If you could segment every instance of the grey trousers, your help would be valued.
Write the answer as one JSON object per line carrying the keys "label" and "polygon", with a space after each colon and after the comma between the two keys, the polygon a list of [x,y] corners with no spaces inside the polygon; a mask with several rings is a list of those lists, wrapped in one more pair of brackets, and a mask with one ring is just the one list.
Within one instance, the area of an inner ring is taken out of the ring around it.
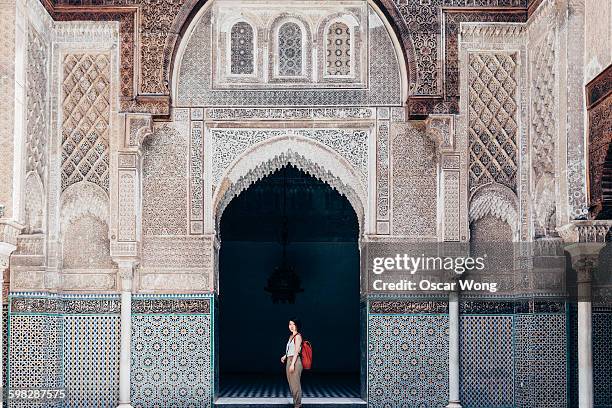
{"label": "grey trousers", "polygon": [[289,356],[286,361],[286,374],[289,385],[293,399],[294,407],[297,408],[301,408],[301,400],[302,394],[301,385],[300,381],[303,368],[300,357],[297,357],[297,359],[293,373],[290,373],[289,368],[294,357],[293,356]]}

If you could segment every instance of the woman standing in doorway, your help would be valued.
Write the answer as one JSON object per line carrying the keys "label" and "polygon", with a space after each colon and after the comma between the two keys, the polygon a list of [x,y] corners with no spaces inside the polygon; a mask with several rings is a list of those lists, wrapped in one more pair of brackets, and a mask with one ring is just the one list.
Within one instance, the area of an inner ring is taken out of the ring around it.
{"label": "woman standing in doorway", "polygon": [[281,358],[281,362],[286,365],[286,374],[293,399],[294,407],[297,408],[301,408],[301,398],[302,394],[300,381],[303,368],[300,355],[302,342],[302,337],[299,331],[300,327],[300,323],[298,319],[293,319],[289,321],[288,329],[291,333],[286,346],[286,354]]}

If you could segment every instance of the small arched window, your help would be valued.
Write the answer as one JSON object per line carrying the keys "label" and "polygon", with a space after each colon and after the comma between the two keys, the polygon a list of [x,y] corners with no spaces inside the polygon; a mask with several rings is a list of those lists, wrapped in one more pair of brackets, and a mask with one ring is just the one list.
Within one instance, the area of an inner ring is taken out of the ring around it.
{"label": "small arched window", "polygon": [[302,66],[302,31],[299,25],[293,22],[286,22],[280,28],[278,34],[278,72],[279,76],[301,76],[303,71]]}
{"label": "small arched window", "polygon": [[348,26],[341,22],[335,22],[329,26],[327,38],[326,72],[330,76],[340,75],[351,75],[351,45],[350,30]]}
{"label": "small arched window", "polygon": [[232,26],[231,33],[231,74],[253,74],[254,70],[254,31],[250,24],[243,22],[238,22]]}

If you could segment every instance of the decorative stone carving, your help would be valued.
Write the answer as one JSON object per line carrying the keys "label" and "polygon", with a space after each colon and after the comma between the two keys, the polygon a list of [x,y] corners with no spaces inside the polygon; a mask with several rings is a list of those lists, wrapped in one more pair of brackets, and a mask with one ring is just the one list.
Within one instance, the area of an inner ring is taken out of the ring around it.
{"label": "decorative stone carving", "polygon": [[[471,22],[471,23],[524,22],[528,19],[526,11],[516,10],[504,10],[499,7],[495,10],[463,10],[459,8],[446,10],[443,11],[443,15],[445,30],[445,52],[446,52],[444,85],[447,100],[451,109],[456,109],[456,98],[460,96],[459,89],[459,57],[458,52],[460,28],[461,24]],[[456,111],[451,110],[449,113],[455,113]]]}
{"label": "decorative stone carving", "polygon": [[[612,155],[612,117],[609,113],[612,109],[612,95],[605,91],[612,88],[612,66],[608,68],[587,85],[588,104],[589,144],[588,152],[589,162],[589,181],[590,201],[592,209],[592,215],[609,218],[610,208],[612,208],[612,189],[608,187],[604,190],[603,186],[604,182],[608,183],[612,176],[612,170],[607,162]],[[601,210],[605,210],[603,214],[599,215]]]}
{"label": "decorative stone carving", "polygon": [[437,148],[442,151],[446,151],[454,149],[455,145],[454,136],[455,138],[454,118],[450,115],[430,115],[426,121],[427,133],[436,144]]}
{"label": "decorative stone carving", "polygon": [[[390,123],[386,120],[378,121],[376,153],[377,151],[376,164],[376,168],[377,184],[376,188],[377,194],[377,219],[381,221],[388,221],[390,217],[390,174],[390,152],[389,143]],[[387,224],[387,234],[389,231]]]}
{"label": "decorative stone carving", "polygon": [[146,237],[143,244],[142,266],[146,268],[171,268],[175,269],[188,268],[196,268],[208,270],[212,267],[212,248],[211,237],[166,237],[159,236],[155,237]]}
{"label": "decorative stone carving", "polygon": [[4,208],[2,216],[13,217],[13,182],[14,145],[13,141],[15,117],[15,80],[15,64],[11,62],[15,60],[15,35],[16,31],[15,24],[15,17],[16,7],[5,6],[0,8],[0,28],[0,77],[7,79],[0,81],[0,102],[3,107],[0,111],[0,158],[0,186],[0,202]]}
{"label": "decorative stone carving", "polygon": [[210,299],[204,298],[179,298],[175,299],[155,298],[147,298],[135,297],[132,301],[132,313],[149,314],[169,314],[173,313],[188,314],[210,314],[211,310]]}
{"label": "decorative stone carving", "polygon": [[326,64],[326,71],[327,75],[338,76],[347,75],[351,74],[354,61],[351,61],[351,35],[349,27],[342,22],[335,22],[329,26],[327,37]]}
{"label": "decorative stone carving", "polygon": [[63,264],[64,269],[112,269],[113,265],[110,256],[110,245],[108,237],[108,225],[103,221],[89,214],[84,214],[70,222],[67,226],[64,234],[63,251],[64,251]]}
{"label": "decorative stone carving", "polygon": [[[224,54],[217,58],[215,53],[223,52],[216,47],[211,50],[211,44],[220,44],[216,30],[223,27],[225,20],[235,22],[235,8],[227,9],[223,18],[213,14],[218,9],[206,10],[192,23],[193,29],[187,37],[184,51],[178,54],[175,95],[174,101],[181,106],[300,106],[334,106],[338,104],[356,106],[369,106],[376,105],[401,106],[403,102],[402,92],[407,89],[406,79],[401,76],[398,56],[393,42],[385,25],[376,12],[364,2],[357,2],[355,7],[347,8],[345,13],[359,22],[359,27],[364,29],[363,38],[363,52],[364,65],[356,78],[325,78],[321,67],[321,80],[313,81],[312,52],[304,52],[303,75],[296,77],[274,76],[276,37],[276,27],[288,22],[299,25],[304,34],[302,39],[304,48],[311,50],[310,44],[319,45],[314,43],[307,26],[317,27],[318,21],[312,17],[312,12],[323,18],[338,11],[328,12],[328,7],[339,7],[334,3],[321,3],[320,10],[309,9],[303,18],[298,14],[299,8],[283,15],[253,11],[246,5],[242,9],[246,14],[253,13],[253,18],[265,22],[262,29],[269,35],[271,41],[258,51],[269,53],[267,70],[272,74],[268,83],[264,81],[263,73],[258,72],[256,78],[241,77],[230,82],[224,70],[229,66],[221,63]],[[257,41],[266,38],[263,33],[256,36]],[[366,49],[370,57],[365,59]],[[324,56],[323,48],[318,55]],[[369,23],[365,23],[369,15]]]}
{"label": "decorative stone carving", "polygon": [[507,188],[500,186],[493,186],[481,189],[471,197],[469,212],[469,219],[470,223],[488,215],[491,215],[507,223],[512,229],[514,236],[518,238],[519,224],[518,202],[516,195]]}
{"label": "decorative stone carving", "polygon": [[254,70],[254,56],[255,52],[254,35],[253,28],[249,23],[241,21],[233,25],[231,29],[231,73],[240,75],[243,74],[253,74]]}
{"label": "decorative stone carving", "polygon": [[407,237],[419,237],[419,239],[433,239],[437,238],[436,224],[437,216],[436,206],[431,204],[437,200],[436,193],[437,187],[435,146],[432,140],[427,136],[424,124],[420,122],[392,123],[390,144],[392,163],[391,167],[392,207],[392,234]]}
{"label": "decorative stone carving", "polygon": [[193,234],[198,234],[203,232],[204,209],[204,149],[203,144],[204,134],[203,123],[198,121],[193,121],[191,125],[190,152],[189,179],[190,201],[189,215],[190,221],[190,232]]}
{"label": "decorative stone carving", "polygon": [[[206,118],[214,121],[229,120],[325,120],[346,120],[369,119],[375,119],[376,113],[375,109],[363,107],[341,107],[327,108],[321,107],[319,108],[218,108],[206,109]],[[193,117],[192,120],[200,120]]]}
{"label": "decorative stone carving", "polygon": [[44,219],[45,209],[44,191],[41,180],[36,172],[31,172],[26,176],[25,189],[25,226],[24,233],[30,234],[42,232]]}
{"label": "decorative stone carving", "polygon": [[127,140],[124,141],[126,147],[140,147],[142,144],[145,138],[152,134],[153,130],[152,126],[153,122],[150,115],[139,115],[129,114],[126,119],[126,132]]}
{"label": "decorative stone carving", "polygon": [[[178,47],[178,33],[186,22],[194,6],[194,0],[173,0],[159,4],[146,0],[139,1],[140,17],[140,26],[134,26],[134,7],[122,0],[110,0],[105,4],[114,5],[113,12],[106,10],[74,10],[56,9],[53,5],[87,5],[87,1],[58,0],[44,3],[56,20],[118,20],[121,25],[121,57],[122,94],[125,98],[125,109],[145,109],[161,113],[168,112],[168,99],[135,98],[132,90],[136,88],[143,94],[165,94],[169,85],[173,51]],[[449,68],[456,64],[457,54],[453,45],[457,43],[459,21],[526,21],[528,0],[487,0],[476,3],[470,0],[453,0],[452,4],[430,1],[413,3],[382,0],[379,4],[395,26],[409,66],[408,73],[415,95],[442,96],[442,61],[446,61],[446,74],[447,94],[449,89],[457,89],[458,76]],[[414,113],[457,113],[457,96],[451,96],[445,100],[427,98],[410,105]],[[140,59],[135,56],[134,32],[138,32],[142,43]],[[441,34],[444,25],[447,40],[445,48],[441,46]],[[140,60],[140,75],[134,75],[134,62]],[[457,15],[468,16],[458,20],[448,18]],[[134,78],[140,78],[140,84],[133,84]],[[443,48],[447,55],[441,56]],[[443,10],[442,6],[453,6]],[[469,12],[460,8],[470,8]]]}
{"label": "decorative stone carving", "polygon": [[231,199],[259,179],[285,166],[289,163],[327,183],[347,197],[357,215],[361,228],[363,232],[364,213],[367,201],[365,187],[362,183],[360,175],[351,164],[325,145],[308,138],[294,134],[271,138],[260,143],[256,149],[249,149],[237,160],[232,164],[219,184],[213,197],[213,213],[217,228],[223,211]]}
{"label": "decorative stone carving", "polygon": [[185,177],[188,173],[189,145],[186,134],[182,134],[178,129],[167,124],[164,124],[156,128],[152,136],[144,141],[143,150],[143,235],[183,235],[187,233],[187,196],[188,182]]}
{"label": "decorative stone carving", "polygon": [[443,229],[443,237],[444,241],[461,241],[460,230],[461,232],[459,214],[461,206],[460,197],[460,172],[457,170],[446,169],[442,168],[442,176],[443,188],[442,197],[444,210]]}
{"label": "decorative stone carving", "polygon": [[460,50],[461,71],[461,108],[464,113],[460,118],[460,130],[457,134],[459,147],[464,143],[463,138],[467,136],[469,143],[469,192],[472,196],[484,186],[504,187],[513,192],[517,198],[518,229],[512,228],[516,239],[528,241],[531,233],[530,208],[530,172],[528,134],[528,96],[527,79],[526,24],[517,23],[495,24],[471,23],[462,25]]}
{"label": "decorative stone carving", "polygon": [[299,25],[293,22],[286,22],[279,27],[278,34],[278,76],[303,76],[303,59],[302,30]]}
{"label": "decorative stone carving", "polygon": [[514,53],[469,53],[469,114],[470,162],[470,192],[474,191],[479,187],[495,182],[506,186],[515,191],[517,187],[516,175],[517,171],[517,104],[516,100],[517,84],[517,75],[516,71],[517,57]]}
{"label": "decorative stone carving", "polygon": [[290,130],[272,129],[210,129],[213,146],[212,155],[213,162],[212,166],[213,172],[212,179],[214,185],[218,185],[224,172],[239,155],[261,142],[288,134],[304,137],[321,143],[333,150],[349,162],[360,175],[360,179],[364,187],[367,183],[368,165],[368,141],[369,135],[368,131],[360,129],[294,129]]}
{"label": "decorative stone carving", "polygon": [[[588,213],[587,188],[585,181],[587,178],[585,160],[584,162],[585,150],[584,126],[585,124],[583,110],[585,105],[584,90],[584,47],[563,46],[559,47],[567,53],[564,57],[567,77],[571,79],[567,83],[566,113],[562,117],[562,121],[566,124],[565,133],[562,137],[566,139],[567,153],[567,168],[566,173],[568,204],[567,213],[563,215],[563,222],[575,219],[584,219]],[[565,33],[567,44],[585,44],[585,31],[584,27],[585,17],[585,1],[579,0],[566,3],[562,11],[567,17],[566,23],[567,27]]]}
{"label": "decorative stone carving", "polygon": [[63,60],[62,99],[63,120],[62,127],[62,190],[73,184],[83,180],[93,182],[108,192],[109,186],[109,142],[110,88],[110,58],[108,54],[102,53],[78,53],[66,55]]}
{"label": "decorative stone carving", "polygon": [[137,184],[137,175],[136,170],[119,170],[119,192],[118,215],[118,235],[117,239],[120,241],[136,241],[136,214],[138,199],[137,193],[139,192]]}
{"label": "decorative stone carving", "polygon": [[31,171],[36,172],[44,188],[46,178],[48,139],[47,127],[48,119],[47,95],[48,73],[48,46],[44,39],[37,33],[33,27],[28,27],[28,43],[26,79],[27,120],[26,143],[26,174]]}
{"label": "decorative stone carving", "polygon": [[557,128],[558,117],[556,85],[557,73],[556,54],[558,47],[556,37],[556,6],[547,0],[536,12],[530,20],[528,25],[529,45],[531,56],[530,77],[531,109],[530,113],[531,151],[531,162],[533,182],[531,190],[534,213],[534,232],[536,236],[545,236],[555,232],[556,221],[556,196],[557,182],[554,174],[559,171],[556,158],[558,141]]}
{"label": "decorative stone carving", "polygon": [[87,214],[91,215],[100,220],[107,223],[109,219],[108,198],[105,192],[98,186],[92,183],[80,182],[69,187],[62,196],[60,206],[61,231],[64,231],[68,224],[82,215]]}
{"label": "decorative stone carving", "polygon": [[369,302],[370,308],[370,313],[379,314],[416,314],[420,313],[435,314],[448,314],[448,302],[430,301],[416,301],[394,300],[374,300]]}
{"label": "decorative stone carving", "polygon": [[608,220],[581,221],[577,220],[556,229],[566,243],[605,243],[612,228],[612,221]]}
{"label": "decorative stone carving", "polygon": [[532,166],[535,173],[536,182],[545,173],[554,174],[555,168],[554,158],[556,137],[556,128],[553,116],[555,107],[554,98],[555,74],[555,51],[556,45],[554,41],[555,31],[551,29],[543,40],[532,50],[532,71],[533,81],[532,88],[533,92],[532,101],[532,130],[534,131],[532,144],[533,152]]}

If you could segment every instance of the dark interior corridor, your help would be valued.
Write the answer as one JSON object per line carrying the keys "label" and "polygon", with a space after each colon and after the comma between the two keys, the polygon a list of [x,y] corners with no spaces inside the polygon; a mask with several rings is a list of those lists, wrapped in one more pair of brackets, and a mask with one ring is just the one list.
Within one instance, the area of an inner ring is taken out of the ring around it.
{"label": "dark interior corridor", "polygon": [[[313,370],[305,371],[302,377],[304,396],[329,397],[359,397],[360,341],[358,220],[348,200],[328,185],[293,167],[288,166],[259,181],[230,202],[221,219],[219,319],[219,345],[220,397],[276,397],[289,395],[283,366],[280,362],[289,334],[287,321],[293,317],[301,319],[303,336],[313,344],[314,354]],[[283,264],[283,245],[285,249],[285,271],[294,271],[299,280],[294,302],[274,302],[274,297],[287,295],[278,293],[278,285],[291,272],[284,272],[269,280],[275,269]]]}

